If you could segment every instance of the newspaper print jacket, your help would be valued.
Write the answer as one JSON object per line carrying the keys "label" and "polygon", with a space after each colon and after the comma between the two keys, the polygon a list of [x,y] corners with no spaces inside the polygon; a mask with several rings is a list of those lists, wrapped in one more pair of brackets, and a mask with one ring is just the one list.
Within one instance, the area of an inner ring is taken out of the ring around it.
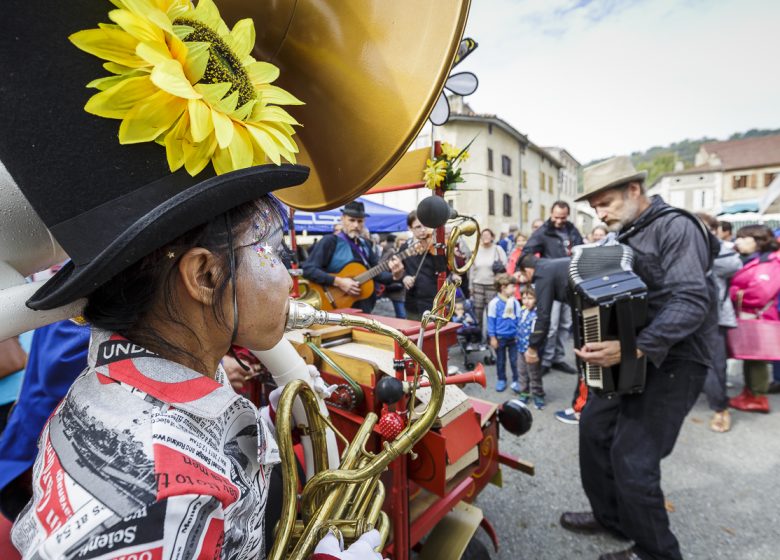
{"label": "newspaper print jacket", "polygon": [[280,460],[271,425],[252,404],[234,392],[220,367],[215,380],[160,357],[116,335],[93,328],[87,366],[42,431],[33,476],[34,496],[13,527],[12,538],[25,559],[106,559],[143,560],[191,559],[255,559],[264,557],[264,515],[271,467]]}

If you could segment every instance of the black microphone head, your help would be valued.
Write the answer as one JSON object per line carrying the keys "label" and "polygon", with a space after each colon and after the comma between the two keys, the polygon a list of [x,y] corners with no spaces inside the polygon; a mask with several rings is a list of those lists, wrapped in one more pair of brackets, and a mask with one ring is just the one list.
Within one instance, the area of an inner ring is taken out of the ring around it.
{"label": "black microphone head", "polygon": [[436,228],[443,225],[449,220],[457,217],[457,212],[441,197],[436,195],[432,195],[419,202],[417,209],[417,216],[420,222],[427,227],[432,228]]}
{"label": "black microphone head", "polygon": [[404,394],[403,383],[399,380],[390,376],[383,376],[377,383],[375,389],[375,395],[380,402],[387,404],[393,404],[399,401]]}

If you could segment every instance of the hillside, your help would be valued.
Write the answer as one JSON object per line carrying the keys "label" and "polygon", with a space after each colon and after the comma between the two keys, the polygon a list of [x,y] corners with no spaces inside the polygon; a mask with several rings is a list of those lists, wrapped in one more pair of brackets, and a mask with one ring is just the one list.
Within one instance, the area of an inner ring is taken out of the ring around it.
{"label": "hillside", "polygon": [[[664,173],[674,171],[675,161],[682,161],[685,168],[693,167],[695,156],[701,144],[721,140],[714,138],[705,137],[694,140],[688,139],[673,143],[667,146],[654,146],[643,152],[636,151],[630,155],[637,169],[648,171],[647,185],[652,185],[658,177]],[[746,132],[733,134],[725,140],[734,140],[760,136],[780,134],[780,129],[751,129]],[[586,165],[594,163],[604,160],[595,160]]]}

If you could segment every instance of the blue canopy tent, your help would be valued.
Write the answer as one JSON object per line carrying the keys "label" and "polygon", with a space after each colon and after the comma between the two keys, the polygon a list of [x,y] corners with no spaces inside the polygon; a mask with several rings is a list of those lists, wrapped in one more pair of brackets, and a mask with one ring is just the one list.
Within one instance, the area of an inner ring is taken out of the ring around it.
{"label": "blue canopy tent", "polygon": [[[403,231],[407,229],[406,219],[407,213],[369,200],[363,197],[356,199],[364,204],[365,210],[368,215],[365,222],[367,229],[372,233],[386,233]],[[333,231],[334,224],[339,223],[342,215],[341,207],[321,212],[308,212],[296,210],[294,218],[296,232],[306,231],[311,234],[329,233]]]}

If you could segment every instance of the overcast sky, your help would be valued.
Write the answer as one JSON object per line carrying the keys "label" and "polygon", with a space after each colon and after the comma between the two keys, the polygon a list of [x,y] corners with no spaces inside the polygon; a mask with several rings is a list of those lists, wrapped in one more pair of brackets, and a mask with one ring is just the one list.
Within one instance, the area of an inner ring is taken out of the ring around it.
{"label": "overcast sky", "polygon": [[466,35],[478,40],[479,48],[457,68],[476,72],[481,83],[476,93],[466,99],[476,112],[497,114],[539,144],[563,146],[583,164],[598,158],[704,136],[724,138],[734,132],[757,128],[780,128],[780,0],[473,0]]}

